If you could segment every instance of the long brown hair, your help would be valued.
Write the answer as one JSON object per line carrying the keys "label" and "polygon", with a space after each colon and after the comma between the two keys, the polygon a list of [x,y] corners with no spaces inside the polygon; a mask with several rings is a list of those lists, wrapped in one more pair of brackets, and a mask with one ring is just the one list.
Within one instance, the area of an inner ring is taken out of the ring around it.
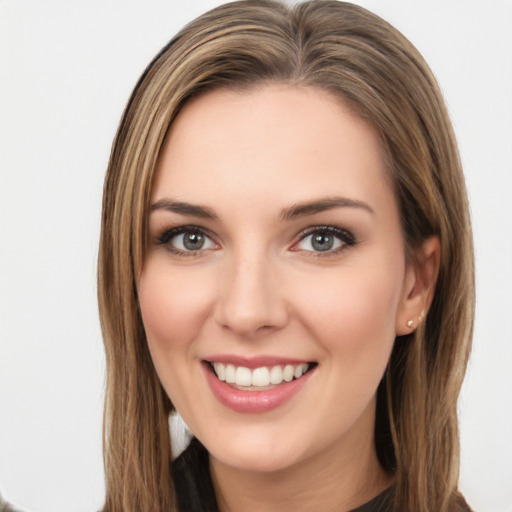
{"label": "long brown hair", "polygon": [[144,72],[130,97],[115,139],[105,183],[98,274],[99,306],[107,360],[107,383],[104,428],[104,450],[107,512],[159,512],[177,510],[170,470],[171,454],[168,421],[172,406],[160,384],[150,358],[137,300],[137,282],[145,257],[149,197],[156,162],[166,132],[187,99],[216,87],[246,88],[271,82],[320,88],[338,96],[378,130],[400,209],[407,254],[428,237],[436,234],[441,246],[440,271],[431,307],[422,324],[411,334],[397,339],[378,396],[375,442],[382,467],[395,473],[391,510],[420,512],[458,510],[462,501],[457,492],[459,447],[456,407],[470,349],[474,304],[474,271],[472,239],[466,192],[456,142],[439,87],[421,55],[404,36],[380,18],[357,5],[329,0],[314,0],[291,7],[269,0],[251,0],[227,4],[208,12],[188,25],[159,53]]}

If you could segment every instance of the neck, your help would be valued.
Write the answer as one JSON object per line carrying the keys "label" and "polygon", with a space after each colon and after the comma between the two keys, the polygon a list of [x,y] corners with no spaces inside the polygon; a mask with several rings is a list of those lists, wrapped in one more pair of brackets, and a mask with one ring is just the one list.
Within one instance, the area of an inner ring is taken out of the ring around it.
{"label": "neck", "polygon": [[256,512],[270,512],[286,510],[319,510],[323,512],[348,511],[358,507],[371,500],[391,484],[392,476],[385,472],[378,462],[373,441],[373,423],[369,434],[362,443],[360,433],[354,437],[350,435],[336,443],[337,446],[330,445],[324,451],[284,469],[271,472],[246,471],[242,469],[228,466],[210,456],[210,469],[220,512],[240,512],[250,510]]}

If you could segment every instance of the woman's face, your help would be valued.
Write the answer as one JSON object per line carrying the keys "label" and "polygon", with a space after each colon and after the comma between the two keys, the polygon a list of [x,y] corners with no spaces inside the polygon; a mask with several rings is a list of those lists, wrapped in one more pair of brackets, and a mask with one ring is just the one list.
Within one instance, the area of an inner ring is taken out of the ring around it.
{"label": "woman's face", "polygon": [[403,306],[411,287],[410,270],[406,264],[397,205],[384,165],[375,131],[327,91],[274,84],[246,91],[218,90],[204,94],[187,104],[171,127],[160,156],[151,199],[150,244],[138,288],[141,309],[151,355],[162,385],[185,422],[218,461],[231,467],[261,471],[281,470],[326,453],[349,458],[372,449],[376,389],[385,369],[399,326],[405,323]]}

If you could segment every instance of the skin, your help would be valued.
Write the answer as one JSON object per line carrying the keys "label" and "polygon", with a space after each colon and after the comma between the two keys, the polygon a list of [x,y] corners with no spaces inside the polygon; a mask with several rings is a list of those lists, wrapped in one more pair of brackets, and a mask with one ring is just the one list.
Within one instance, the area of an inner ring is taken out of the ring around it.
{"label": "skin", "polygon": [[[418,249],[416,266],[406,261],[397,204],[375,131],[331,94],[324,91],[275,84],[244,91],[215,90],[188,102],[173,124],[161,150],[150,203],[166,200],[199,205],[215,213],[216,219],[161,208],[153,209],[149,217],[150,244],[138,289],[142,315],[154,364],[163,386],[188,426],[210,452],[210,468],[221,511],[349,510],[366,502],[390,485],[392,477],[384,472],[377,460],[373,440],[376,392],[397,335],[415,329],[435,280],[440,250],[434,238]],[[318,363],[307,383],[296,396],[274,410],[256,414],[235,412],[218,402],[207,383],[202,361],[212,354],[290,357]],[[317,252],[303,231],[314,226],[334,226],[352,233],[354,244],[337,241],[340,250]],[[179,253],[179,236],[161,243],[162,234],[173,227],[199,225],[209,233],[202,250]],[[354,206],[339,206],[286,219],[281,212],[296,205],[340,196],[360,203]]]}

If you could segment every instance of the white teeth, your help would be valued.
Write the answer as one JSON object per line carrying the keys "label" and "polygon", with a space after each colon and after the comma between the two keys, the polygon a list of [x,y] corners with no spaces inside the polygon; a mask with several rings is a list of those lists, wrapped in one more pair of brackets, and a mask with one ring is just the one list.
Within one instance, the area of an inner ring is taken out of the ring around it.
{"label": "white teeth", "polygon": [[252,380],[251,384],[254,386],[259,386],[261,387],[270,385],[270,373],[267,367],[260,367],[262,368],[257,368],[253,370],[252,375]]}
{"label": "white teeth", "polygon": [[[236,381],[236,371],[234,366],[235,365],[229,364],[225,367],[225,382],[234,384]],[[221,362],[217,364],[224,366]]]}
{"label": "white teeth", "polygon": [[235,367],[235,365],[213,362],[213,368],[219,380],[239,386],[248,387],[266,387],[270,385],[280,385],[283,381],[289,382],[302,376],[308,370],[309,366],[307,363],[296,365],[292,365],[288,364],[283,367],[278,365],[271,367],[259,367],[252,370],[245,367]]}
{"label": "white teeth", "polygon": [[219,380],[224,381],[226,380],[225,369],[224,365],[220,363],[214,363],[213,365],[216,373],[219,379]]}
{"label": "white teeth", "polygon": [[287,382],[289,382],[293,380],[294,372],[294,367],[291,365],[286,365],[283,372],[283,379]]}
{"label": "white teeth", "polygon": [[294,377],[297,378],[301,377],[305,372],[307,369],[308,364],[303,364],[298,366],[297,366],[294,371]]}
{"label": "white teeth", "polygon": [[280,384],[283,380],[283,372],[281,367],[279,366],[273,366],[270,372],[270,383],[276,385],[276,384]]}
{"label": "white teeth", "polygon": [[251,370],[249,368],[243,367],[237,367],[235,377],[235,383],[240,386],[251,386],[252,380]]}

